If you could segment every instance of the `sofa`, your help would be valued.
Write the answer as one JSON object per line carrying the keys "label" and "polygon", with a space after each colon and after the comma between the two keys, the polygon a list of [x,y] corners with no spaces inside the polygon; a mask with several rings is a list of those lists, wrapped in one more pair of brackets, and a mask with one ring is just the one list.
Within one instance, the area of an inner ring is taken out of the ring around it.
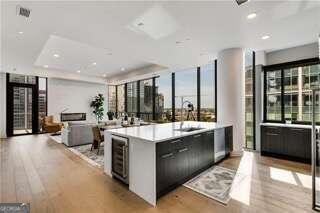
{"label": "sofa", "polygon": [[69,147],[82,145],[87,144],[91,144],[93,140],[92,126],[93,127],[98,125],[93,123],[88,123],[84,121],[74,121],[72,122],[68,122],[68,123],[64,129],[62,129],[61,134],[62,143]]}

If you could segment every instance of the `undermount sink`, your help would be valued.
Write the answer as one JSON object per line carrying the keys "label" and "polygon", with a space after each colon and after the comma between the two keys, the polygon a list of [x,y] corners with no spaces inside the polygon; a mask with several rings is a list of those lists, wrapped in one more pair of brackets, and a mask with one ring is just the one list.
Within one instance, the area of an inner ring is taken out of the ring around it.
{"label": "undermount sink", "polygon": [[190,132],[200,130],[204,128],[192,127],[187,127],[189,128],[185,128],[175,129],[175,131]]}

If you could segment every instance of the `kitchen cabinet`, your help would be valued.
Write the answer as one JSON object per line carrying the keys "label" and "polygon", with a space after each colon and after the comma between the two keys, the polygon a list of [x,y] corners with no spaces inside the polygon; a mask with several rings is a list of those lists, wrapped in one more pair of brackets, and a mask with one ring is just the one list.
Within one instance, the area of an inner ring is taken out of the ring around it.
{"label": "kitchen cabinet", "polygon": [[302,158],[311,159],[311,129],[293,128],[283,128],[284,134],[284,154],[299,158]]}
{"label": "kitchen cabinet", "polygon": [[203,152],[201,161],[203,162],[203,167],[205,167],[214,163],[214,131],[210,131],[203,134],[202,152],[202,154]]}
{"label": "kitchen cabinet", "polygon": [[305,128],[282,127],[276,126],[278,127],[268,126],[261,126],[261,151],[262,155],[271,155],[277,157],[303,162],[311,163],[311,129]]}
{"label": "kitchen cabinet", "polygon": [[272,153],[277,154],[282,154],[284,149],[284,147],[282,137],[282,129],[278,127],[265,127],[263,128],[262,129],[262,135],[263,135],[261,143],[262,143],[262,145],[261,150],[263,151]]}
{"label": "kitchen cabinet", "polygon": [[233,151],[233,127],[231,126],[227,127],[225,129],[225,146],[226,154],[228,154]]}
{"label": "kitchen cabinet", "polygon": [[157,154],[156,163],[156,177],[157,197],[159,197],[171,190],[177,186],[184,183],[189,179],[197,175],[214,164],[215,160],[214,155],[214,131],[208,131],[201,133],[197,134],[159,143],[156,146],[156,156]]}

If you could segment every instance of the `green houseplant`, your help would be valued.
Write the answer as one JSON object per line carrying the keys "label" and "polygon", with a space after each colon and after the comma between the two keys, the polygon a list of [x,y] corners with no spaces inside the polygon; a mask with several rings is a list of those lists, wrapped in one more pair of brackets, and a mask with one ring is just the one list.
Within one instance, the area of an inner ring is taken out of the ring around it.
{"label": "green houseplant", "polygon": [[96,116],[98,123],[103,119],[104,113],[103,102],[104,104],[104,98],[102,94],[99,94],[93,98],[95,99],[91,101],[90,107],[94,108],[93,109],[93,114]]}

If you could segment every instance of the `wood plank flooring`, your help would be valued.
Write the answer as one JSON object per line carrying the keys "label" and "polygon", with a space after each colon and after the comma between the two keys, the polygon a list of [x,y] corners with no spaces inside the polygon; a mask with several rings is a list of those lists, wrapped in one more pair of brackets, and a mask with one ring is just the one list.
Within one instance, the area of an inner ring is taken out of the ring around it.
{"label": "wood plank flooring", "polygon": [[293,213],[313,212],[311,208],[311,187],[310,166],[303,164],[261,156],[256,153],[246,151],[242,157],[233,157],[224,161],[219,165],[236,170],[246,176],[230,197],[232,198],[227,206],[221,204],[182,186],[160,199],[157,206],[153,207],[131,192],[123,185],[117,181],[103,174],[102,170],[93,167],[66,149],[64,145],[54,142],[46,135],[35,135],[33,136],[20,136],[0,141],[0,202],[29,202],[31,206],[31,213],[61,212],[65,213],[74,212],[98,213],[102,212],[109,213],[209,213],[231,212],[240,213],[244,212]]}

